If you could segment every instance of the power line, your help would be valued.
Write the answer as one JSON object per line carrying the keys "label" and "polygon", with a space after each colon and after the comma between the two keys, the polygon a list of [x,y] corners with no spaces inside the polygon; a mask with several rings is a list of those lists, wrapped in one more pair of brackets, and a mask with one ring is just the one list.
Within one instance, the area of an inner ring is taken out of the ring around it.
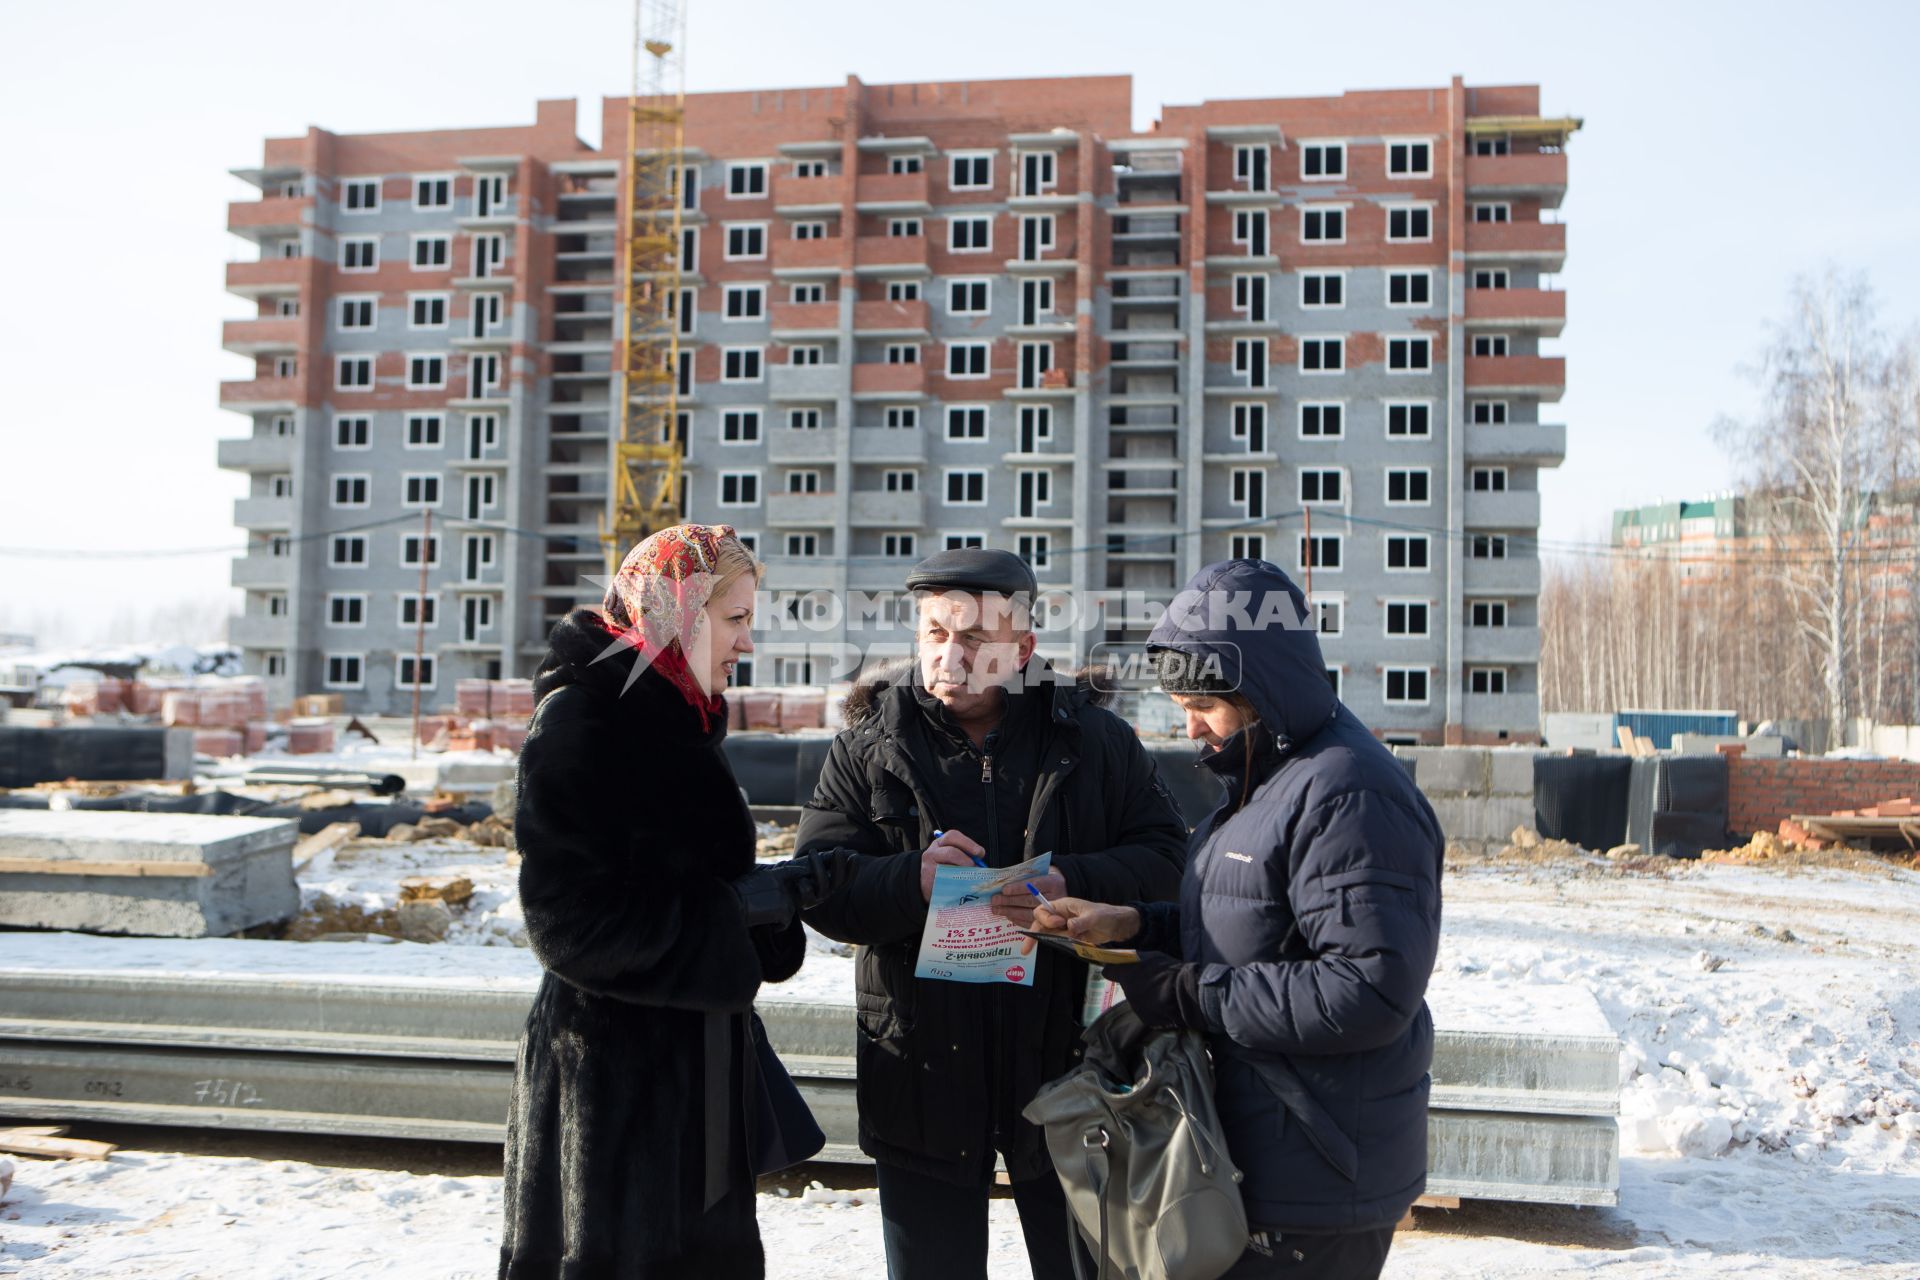
{"label": "power line", "polygon": [[[1323,520],[1471,545],[1477,540],[1503,537],[1510,548],[1530,549],[1542,556],[1578,557],[1634,563],[1657,562],[1724,566],[1792,567],[1830,564],[1832,554],[1818,547],[1689,549],[1675,542],[1635,547],[1492,530],[1456,529],[1387,518],[1355,515],[1330,507],[1316,509]],[[1173,530],[1112,537],[1101,542],[1049,548],[1049,555],[1121,551],[1158,542],[1179,542],[1189,538],[1268,529],[1305,520],[1306,507],[1197,530]],[[183,558],[204,555],[246,555],[248,545],[126,549],[0,547],[0,558],[82,560]],[[441,521],[448,528],[485,530],[581,550],[595,550],[599,537],[551,533],[490,521],[450,518]],[[1856,545],[1847,553],[1854,562],[1893,565],[1920,561],[1920,541],[1901,544]],[[376,520],[299,534],[271,535],[289,545],[414,522],[411,512]],[[833,557],[844,563],[897,563],[902,557],[869,552]],[[819,557],[768,552],[756,553],[765,562],[812,561]]]}

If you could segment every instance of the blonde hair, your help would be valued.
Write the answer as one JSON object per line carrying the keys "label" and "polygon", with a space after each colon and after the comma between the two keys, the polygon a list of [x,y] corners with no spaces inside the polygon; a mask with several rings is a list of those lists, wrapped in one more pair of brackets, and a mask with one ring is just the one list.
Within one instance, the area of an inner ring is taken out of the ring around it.
{"label": "blonde hair", "polygon": [[752,573],[756,586],[763,581],[766,567],[740,540],[737,535],[728,535],[717,540],[717,551],[715,568],[716,581],[709,598],[716,598],[726,593],[744,575]]}

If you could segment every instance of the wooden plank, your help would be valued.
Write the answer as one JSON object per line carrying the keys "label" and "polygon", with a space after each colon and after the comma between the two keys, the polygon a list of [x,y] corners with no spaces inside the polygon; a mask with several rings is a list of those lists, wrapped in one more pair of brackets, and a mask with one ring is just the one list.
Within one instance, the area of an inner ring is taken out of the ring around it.
{"label": "wooden plank", "polygon": [[1625,725],[1619,725],[1616,730],[1616,737],[1621,750],[1631,755],[1637,754],[1634,744],[1634,735],[1630,727]]}
{"label": "wooden plank", "polygon": [[1458,1209],[1460,1205],[1460,1198],[1456,1196],[1424,1195],[1417,1199],[1395,1226],[1396,1232],[1413,1228],[1416,1224],[1414,1208],[1436,1208],[1450,1210]]}
{"label": "wooden plank", "polygon": [[116,1148],[114,1144],[73,1138],[45,1136],[15,1129],[0,1130],[0,1151],[49,1159],[79,1159],[105,1161]]}
{"label": "wooden plank", "polygon": [[0,874],[52,874],[76,876],[153,878],[158,877],[206,878],[213,875],[215,868],[203,862],[130,861],[91,861],[74,859],[22,858],[0,858]]}
{"label": "wooden plank", "polygon": [[293,868],[296,872],[303,869],[320,854],[339,847],[361,833],[360,824],[353,822],[335,822],[300,840],[293,850]]}

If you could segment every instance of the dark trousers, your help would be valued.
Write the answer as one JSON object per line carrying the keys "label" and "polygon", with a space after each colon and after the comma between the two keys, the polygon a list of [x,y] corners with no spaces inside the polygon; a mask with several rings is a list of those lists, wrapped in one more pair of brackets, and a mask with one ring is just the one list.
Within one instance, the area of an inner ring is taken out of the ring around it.
{"label": "dark trousers", "polygon": [[1346,1233],[1287,1233],[1255,1231],[1244,1254],[1220,1280],[1374,1280],[1380,1274],[1393,1241],[1394,1229],[1390,1227],[1369,1231]]}
{"label": "dark trousers", "polygon": [[[986,1280],[989,1186],[962,1187],[885,1163],[876,1166],[889,1280]],[[1065,1197],[1057,1177],[1051,1175],[1010,1184],[1030,1260],[1033,1280],[1073,1280]]]}

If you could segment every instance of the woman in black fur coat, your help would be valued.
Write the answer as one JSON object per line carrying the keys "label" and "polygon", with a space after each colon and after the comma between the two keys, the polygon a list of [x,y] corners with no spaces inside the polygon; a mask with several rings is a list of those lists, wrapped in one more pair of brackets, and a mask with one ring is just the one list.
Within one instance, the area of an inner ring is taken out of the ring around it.
{"label": "woman in black fur coat", "polygon": [[832,889],[837,867],[817,860],[755,868],[756,827],[720,748],[727,726],[722,691],[738,657],[751,651],[753,598],[762,568],[727,526],[683,525],[656,533],[628,554],[601,610],[577,609],[557,626],[535,682],[536,710],[521,756],[516,824],[522,902],[531,946],[546,971],[520,1046],[509,1125],[500,1275],[505,1280],[762,1277],[763,1257],[755,1219],[754,1153],[766,1145],[755,1124],[759,1078],[749,1019],[756,990],[796,973],[806,945],[796,913]]}

